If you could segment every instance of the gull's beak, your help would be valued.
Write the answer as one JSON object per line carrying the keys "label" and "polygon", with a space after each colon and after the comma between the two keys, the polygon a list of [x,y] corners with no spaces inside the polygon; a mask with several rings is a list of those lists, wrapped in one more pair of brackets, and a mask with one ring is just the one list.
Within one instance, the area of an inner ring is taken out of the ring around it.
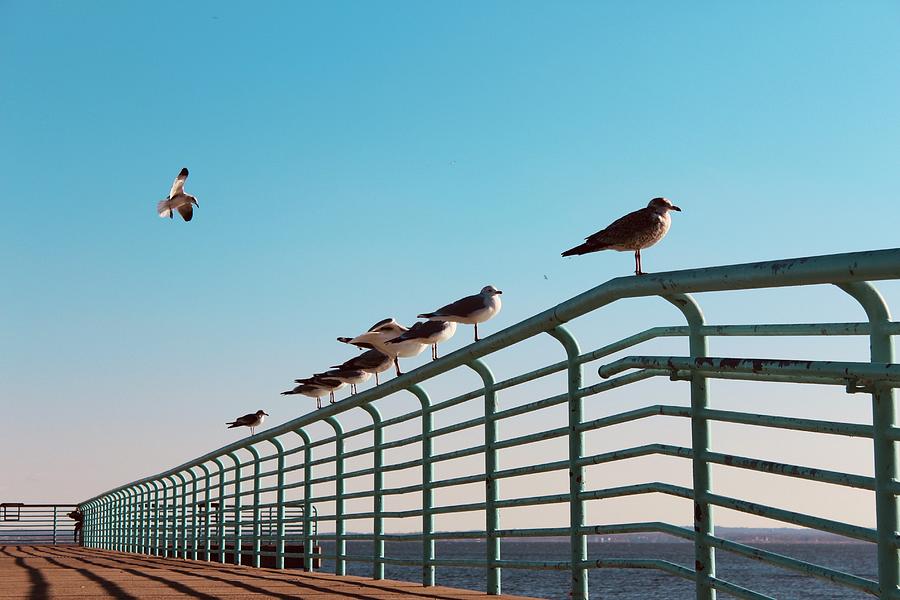
{"label": "gull's beak", "polygon": [[498,290],[497,289],[496,294],[498,294],[499,295],[503,293],[502,291]]}
{"label": "gull's beak", "polygon": [[671,210],[674,210],[680,212],[683,210],[677,206],[673,205],[671,206]]}
{"label": "gull's beak", "polygon": [[197,206],[198,207],[199,207],[199,203],[195,198],[193,201],[193,204]]}
{"label": "gull's beak", "polygon": [[269,413],[264,412],[262,413],[266,416],[270,416]]}

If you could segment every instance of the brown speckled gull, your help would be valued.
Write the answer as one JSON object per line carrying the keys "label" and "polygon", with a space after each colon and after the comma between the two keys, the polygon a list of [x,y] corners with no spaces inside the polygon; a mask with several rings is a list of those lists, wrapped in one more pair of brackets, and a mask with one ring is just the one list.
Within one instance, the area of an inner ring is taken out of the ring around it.
{"label": "brown speckled gull", "polygon": [[660,241],[667,233],[671,225],[671,218],[669,211],[682,211],[665,198],[659,197],[651,200],[647,207],[630,213],[615,221],[606,228],[587,237],[584,243],[562,253],[562,256],[580,255],[602,250],[635,251],[635,275],[641,275],[641,250],[649,247]]}

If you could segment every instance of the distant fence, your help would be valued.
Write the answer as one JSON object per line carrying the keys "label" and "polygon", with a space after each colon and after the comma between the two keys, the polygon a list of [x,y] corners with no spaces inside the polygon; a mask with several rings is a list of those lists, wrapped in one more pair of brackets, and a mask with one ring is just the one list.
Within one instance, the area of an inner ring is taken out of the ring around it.
{"label": "distant fence", "polygon": [[0,545],[9,545],[13,544],[24,545],[71,544],[75,543],[75,521],[66,515],[76,509],[75,504],[31,504],[6,502],[0,504]]}
{"label": "distant fence", "polygon": [[[656,569],[695,582],[698,598],[713,599],[717,589],[739,598],[769,597],[721,578],[715,570],[717,549],[886,598],[898,597],[897,427],[893,389],[900,384],[900,365],[893,364],[892,337],[900,333],[872,280],[900,279],[900,249],[885,250],[707,268],[614,279],[513,326],[380,385],[156,475],[120,487],[83,502],[86,546],[125,551],[227,560],[213,548],[236,548],[235,562],[246,556],[257,566],[268,556],[277,568],[293,557],[312,569],[314,522],[328,525],[316,537],[328,540],[335,573],[345,575],[347,562],[371,563],[373,578],[383,578],[386,563],[421,567],[423,586],[435,585],[435,568],[449,566],[485,569],[489,594],[500,594],[503,568],[570,571],[572,598],[588,598],[588,570],[610,568]],[[866,322],[706,324],[699,305],[690,293],[808,286],[831,283],[863,307]],[[723,453],[711,448],[710,427],[713,422],[870,439],[875,472],[872,477]],[[878,581],[716,536],[714,506],[877,544]],[[708,379],[826,385],[871,398],[871,423],[850,423],[722,410],[709,406]],[[875,529],[728,496],[712,488],[712,465],[808,480],[872,493]],[[715,336],[866,336],[872,353],[869,362],[799,361],[790,358],[708,357],[707,338]],[[586,353],[564,324],[624,299],[655,296],[665,299],[681,312],[687,325],[649,328]],[[592,559],[588,556],[587,535],[655,531],[694,541],[695,569],[663,560],[642,558]],[[686,499],[692,503],[693,530],[657,520],[612,524],[590,524],[585,515],[590,503],[651,493]],[[623,486],[588,486],[590,467],[649,456],[677,457],[690,462],[693,484],[690,488],[658,480]],[[661,415],[690,424],[690,447],[655,443],[598,453],[586,453],[585,436],[599,436],[610,427]],[[687,404],[653,403],[642,408],[585,420],[584,399],[655,378],[690,382],[670,385],[672,393],[689,388]],[[498,382],[482,358],[534,338],[547,333],[560,344],[564,359]],[[569,560],[518,561],[501,558],[501,539],[567,535]],[[687,337],[688,353],[678,356],[627,356],[598,368],[603,381],[585,386],[584,365],[660,337]],[[569,522],[559,527],[501,527],[501,516],[506,510],[566,506]],[[559,473],[567,486],[555,493],[506,496],[500,492],[505,481]],[[501,452],[519,451],[518,456],[542,456],[535,445],[554,440],[568,443],[564,459],[506,468],[500,466]],[[440,398],[425,386],[438,376],[470,369],[480,382],[466,393]],[[453,559],[435,556],[435,540],[484,539],[486,556]],[[537,400],[498,407],[498,393],[541,380],[557,388]],[[499,425],[534,413],[539,430],[512,437],[501,438]],[[419,541],[423,547],[418,560],[386,555],[385,541]],[[484,527],[476,531],[455,527],[452,517],[436,528],[435,519],[473,513],[482,514]],[[480,461],[467,472],[435,477],[435,469],[472,456]],[[403,405],[405,392],[415,398],[416,407],[383,419],[382,410]],[[348,555],[347,541],[371,541],[371,555]],[[477,445],[451,447],[450,441],[457,434],[480,435]],[[385,523],[415,523],[416,533],[386,533]],[[436,493],[459,489],[462,501],[435,503]],[[461,416],[452,408],[477,401],[479,414]],[[549,418],[553,409],[566,411],[561,424]],[[387,432],[415,428],[388,438]],[[345,425],[364,416],[367,423]],[[438,416],[450,423],[434,427]]]}

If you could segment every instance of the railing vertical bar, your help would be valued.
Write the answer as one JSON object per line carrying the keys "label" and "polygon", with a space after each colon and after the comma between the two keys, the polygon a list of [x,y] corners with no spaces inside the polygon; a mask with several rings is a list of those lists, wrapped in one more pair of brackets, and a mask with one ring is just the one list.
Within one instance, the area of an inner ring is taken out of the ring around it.
{"label": "railing vertical bar", "polygon": [[487,581],[487,594],[492,595],[500,595],[502,590],[501,579],[501,569],[498,564],[501,558],[500,539],[497,534],[500,526],[499,510],[497,504],[499,497],[499,481],[494,477],[499,468],[496,444],[499,436],[499,427],[495,415],[497,411],[496,392],[494,388],[494,377],[489,367],[482,360],[476,359],[466,364],[482,378],[484,390],[485,423],[484,428],[485,449],[484,453],[485,475],[485,514]]}
{"label": "railing vertical bar", "polygon": [[[385,576],[384,551],[385,547],[384,540],[384,519],[382,515],[383,509],[383,451],[382,447],[383,439],[382,417],[378,409],[373,404],[366,404],[361,407],[371,416],[373,423],[373,440],[372,444],[373,452],[373,548],[372,578],[376,580],[383,580]],[[426,585],[423,579],[423,585]]]}
{"label": "railing vertical bar", "polygon": [[[277,450],[276,515],[275,548],[275,569],[285,569],[285,472],[284,474],[285,465],[284,448],[278,438],[273,438],[268,440]],[[271,517],[269,523],[271,533]]]}
{"label": "railing vertical bar", "polygon": [[336,515],[335,522],[335,574],[341,576],[346,575],[346,542],[344,538],[345,530],[344,507],[344,451],[343,428],[339,421],[334,417],[327,417],[323,419],[332,427],[335,433],[335,511]]}
{"label": "railing vertical bar", "polygon": [[303,484],[304,495],[303,506],[303,527],[304,569],[308,572],[313,572],[313,539],[311,531],[312,525],[312,465],[313,455],[311,445],[311,440],[308,434],[301,428],[294,431],[303,440],[304,446],[304,463],[303,475],[304,479]]}
{"label": "railing vertical bar", "polygon": [[57,507],[53,505],[52,512],[52,545],[57,545]]}
{"label": "railing vertical bar", "polygon": [[[694,373],[691,377],[690,385],[691,401],[691,430],[693,454],[692,463],[694,498],[695,558],[696,583],[695,588],[697,600],[715,600],[716,592],[712,579],[716,577],[715,549],[709,537],[714,535],[714,518],[712,505],[708,500],[708,495],[712,490],[711,468],[707,458],[711,443],[710,426],[705,411],[708,407],[708,396],[707,379]],[[672,294],[663,297],[681,311],[689,325],[689,350],[691,358],[705,357],[708,353],[707,339],[701,328],[705,325],[702,311],[696,301],[689,294]]]}
{"label": "railing vertical bar", "polygon": [[168,480],[172,485],[174,496],[174,479],[170,476],[169,476],[162,479],[163,503],[163,516],[162,541],[163,557],[167,558],[170,556],[169,543],[169,534],[170,530],[169,523],[169,487],[166,483]]}
{"label": "railing vertical bar", "polygon": [[228,455],[234,463],[234,477],[233,481],[234,497],[234,506],[233,510],[234,520],[233,530],[234,534],[233,551],[233,556],[234,564],[238,565],[242,564],[242,548],[241,521],[242,517],[241,513],[242,507],[241,462],[236,453],[230,452]]}
{"label": "railing vertical bar", "polygon": [[153,487],[153,500],[152,551],[152,556],[160,556],[159,545],[160,547],[159,514],[159,482],[153,479],[152,483]]}
{"label": "railing vertical bar", "polygon": [[176,557],[180,557],[184,559],[188,559],[187,528],[187,481],[180,471],[176,476],[181,481],[180,508],[180,518],[177,519],[178,527],[178,531],[176,553]]}
{"label": "railing vertical bar", "polygon": [[583,398],[579,395],[583,382],[583,365],[577,360],[581,353],[577,340],[564,326],[558,326],[548,332],[561,343],[567,355],[568,384],[569,440],[569,486],[571,499],[569,503],[570,519],[571,599],[576,600],[588,600],[588,570],[579,566],[587,560],[587,540],[583,532],[585,517],[585,501],[579,499],[585,488],[584,468],[580,463],[584,450],[584,432],[580,430],[583,419]]}
{"label": "railing vertical bar", "polygon": [[259,569],[261,562],[261,558],[260,554],[261,550],[260,496],[261,482],[261,462],[258,450],[253,445],[249,445],[245,448],[252,454],[254,461],[253,488],[253,497],[252,514],[253,522],[251,530],[252,532],[253,566]]}
{"label": "railing vertical bar", "polygon": [[204,560],[209,562],[211,559],[210,511],[211,512],[210,492],[211,484],[211,472],[204,462],[197,466],[204,472],[204,497],[203,501],[202,528],[203,550]]}
{"label": "railing vertical bar", "polygon": [[[892,489],[893,483],[898,477],[898,460],[895,442],[891,439],[889,432],[896,424],[896,407],[893,389],[882,383],[874,383],[872,393],[873,446],[875,473],[875,502],[878,539],[878,580],[882,598],[900,598],[900,563],[897,546],[898,514],[897,497]],[[894,362],[892,337],[887,331],[891,318],[889,308],[878,290],[870,282],[856,282],[837,285],[860,303],[865,311],[870,324],[870,358],[873,363],[889,364]]]}
{"label": "railing vertical bar", "polygon": [[224,464],[220,457],[214,457],[213,462],[217,465],[218,471],[218,493],[216,510],[217,514],[217,542],[219,558],[219,562],[223,564],[226,562],[225,535],[225,525],[224,521],[225,509],[225,481],[226,477]]}
{"label": "railing vertical bar", "polygon": [[417,384],[407,389],[419,399],[421,407],[422,455],[422,517],[423,547],[422,586],[434,586],[436,577],[435,556],[435,540],[430,537],[434,532],[434,491],[432,486],[434,474],[433,457],[433,416],[430,398],[423,388]]}

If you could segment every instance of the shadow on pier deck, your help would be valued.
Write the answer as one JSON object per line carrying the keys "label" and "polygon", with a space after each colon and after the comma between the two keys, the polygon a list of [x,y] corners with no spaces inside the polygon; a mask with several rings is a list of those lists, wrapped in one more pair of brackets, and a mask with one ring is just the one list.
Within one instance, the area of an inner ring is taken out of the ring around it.
{"label": "shadow on pier deck", "polygon": [[[482,592],[441,587],[426,588],[414,583],[387,580],[377,581],[360,577],[342,577],[321,573],[306,573],[301,571],[266,569],[178,559],[166,559],[70,546],[0,546],[0,600],[18,599],[41,600],[56,598],[115,598],[119,599],[194,598],[206,600],[249,598],[301,598],[305,600],[344,599],[373,600],[406,599],[469,600],[488,596]],[[515,596],[491,596],[499,600],[523,599]]]}

